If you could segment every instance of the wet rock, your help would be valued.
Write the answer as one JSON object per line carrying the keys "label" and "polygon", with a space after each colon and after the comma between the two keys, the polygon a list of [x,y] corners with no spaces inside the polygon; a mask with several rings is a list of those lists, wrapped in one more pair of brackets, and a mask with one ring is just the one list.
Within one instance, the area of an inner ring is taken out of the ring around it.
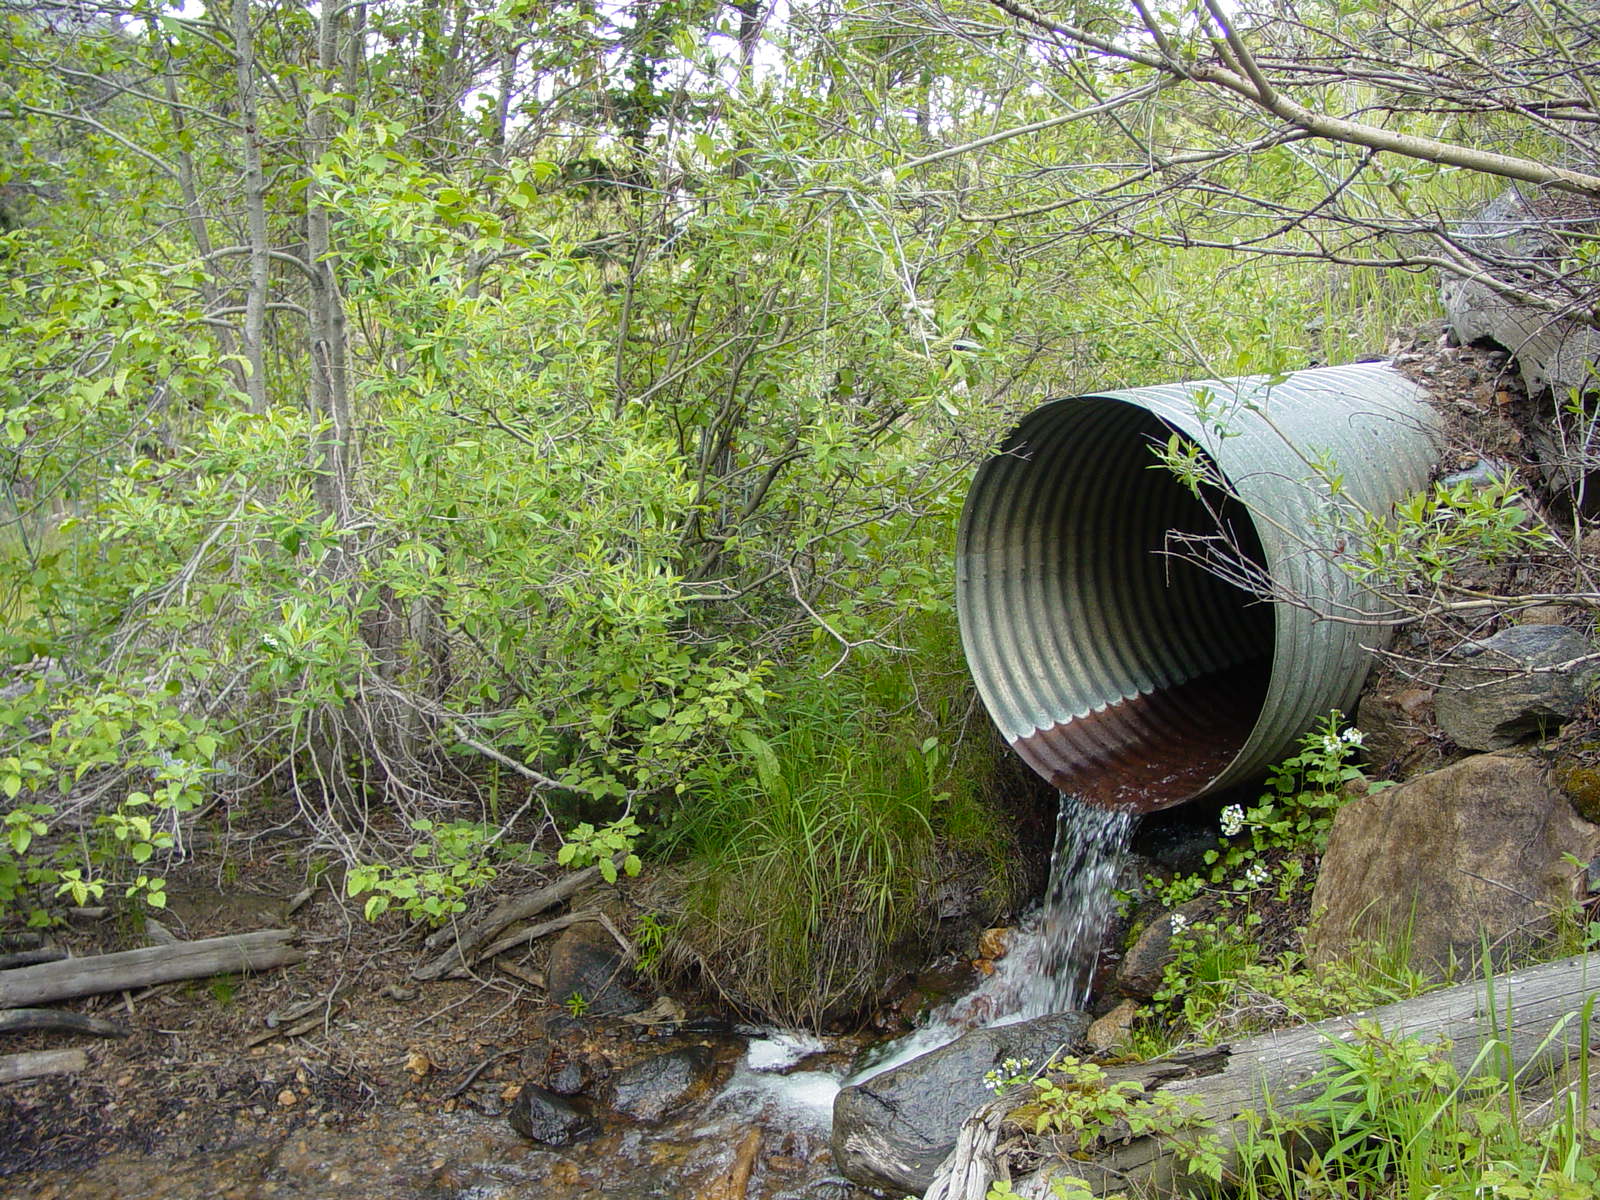
{"label": "wet rock", "polygon": [[1570,862],[1588,863],[1600,849],[1600,829],[1578,817],[1539,763],[1523,756],[1481,755],[1345,804],[1336,816],[1313,895],[1313,918],[1306,938],[1312,963],[1322,963],[1353,955],[1374,942],[1405,951],[1413,968],[1440,977],[1477,959],[1485,942],[1494,948],[1496,964],[1507,961],[1553,931],[1555,917],[1581,897],[1583,870]]}
{"label": "wet rock", "polygon": [[1556,625],[1531,625],[1510,627],[1485,640],[1469,643],[1456,652],[1457,658],[1471,661],[1445,671],[1434,705],[1441,730],[1461,747],[1479,750],[1503,749],[1553,730],[1582,711],[1591,687],[1600,677],[1600,663],[1583,660],[1592,652],[1588,640],[1572,628]]}
{"label": "wet rock", "polygon": [[1172,911],[1162,913],[1150,922],[1124,955],[1112,983],[1113,988],[1124,996],[1140,1000],[1149,1000],[1160,990],[1165,969],[1177,956],[1173,944],[1173,918],[1191,922],[1200,911],[1200,904],[1192,902]]}
{"label": "wet rock", "polygon": [[579,1094],[584,1088],[586,1082],[584,1069],[579,1062],[569,1059],[559,1063],[550,1070],[546,1082],[549,1090],[559,1095],[570,1096]]}
{"label": "wet rock", "polygon": [[977,957],[993,961],[1001,959],[1006,955],[1014,929],[1007,927],[997,927],[984,930],[979,936]]}
{"label": "wet rock", "polygon": [[608,1104],[614,1111],[641,1121],[656,1122],[708,1090],[714,1070],[713,1054],[704,1046],[691,1046],[641,1060],[617,1071],[609,1085]]}
{"label": "wet rock", "polygon": [[[573,1003],[586,1016],[614,1016],[637,1011],[645,1006],[645,1001],[621,982],[627,971],[627,965],[620,948],[607,930],[598,923],[588,922],[571,927],[563,933],[552,948],[545,972],[548,994],[558,1004]],[[572,1000],[573,996],[581,997],[581,1003]]]}
{"label": "wet rock", "polygon": [[513,1104],[508,1116],[509,1123],[516,1132],[533,1141],[555,1147],[567,1146],[594,1136],[600,1132],[600,1123],[579,1105],[535,1085],[525,1084]]}
{"label": "wet rock", "polygon": [[993,1095],[985,1087],[984,1075],[1008,1058],[1028,1059],[1040,1066],[1057,1052],[1081,1051],[1090,1022],[1085,1014],[1068,1012],[1005,1026],[975,1030],[944,1047],[842,1090],[835,1100],[832,1145],[835,1162],[846,1177],[867,1186],[892,1190],[896,1196],[929,1188],[935,1170],[954,1146],[961,1123]]}
{"label": "wet rock", "polygon": [[1131,1037],[1133,1025],[1139,1013],[1139,1005],[1131,999],[1124,999],[1107,1013],[1096,1020],[1090,1027],[1086,1036],[1086,1048],[1093,1052],[1104,1053],[1126,1044]]}
{"label": "wet rock", "polygon": [[1197,873],[1203,869],[1205,853],[1217,847],[1218,829],[1214,810],[1210,811],[1199,805],[1187,805],[1150,816],[1136,833],[1128,861],[1137,862],[1143,872],[1182,875]]}

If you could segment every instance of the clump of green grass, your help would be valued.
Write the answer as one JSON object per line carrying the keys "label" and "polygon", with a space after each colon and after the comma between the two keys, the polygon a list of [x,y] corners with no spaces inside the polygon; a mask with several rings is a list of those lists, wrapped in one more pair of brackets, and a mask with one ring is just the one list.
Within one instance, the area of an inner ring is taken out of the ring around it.
{"label": "clump of green grass", "polygon": [[[1227,1193],[1243,1200],[1300,1200],[1315,1197],[1346,1197],[1376,1200],[1476,1200],[1488,1196],[1517,1200],[1586,1200],[1600,1193],[1600,1148],[1591,1129],[1587,1054],[1578,1065],[1578,1078],[1529,1112],[1515,1074],[1499,1068],[1511,1057],[1507,1044],[1492,1038],[1484,1043],[1473,1066],[1464,1072],[1451,1061],[1448,1044],[1427,1044],[1413,1037],[1391,1037],[1368,1025],[1351,1041],[1328,1040],[1323,1049],[1328,1066],[1311,1082],[1316,1094],[1287,1113],[1258,1115],[1239,1147],[1239,1170]],[[1592,999],[1578,1016],[1586,1032],[1592,1016]],[[1326,1132],[1308,1138],[1308,1128]]]}
{"label": "clump of green grass", "polygon": [[861,1008],[883,982],[898,949],[931,933],[938,922],[937,885],[955,876],[1002,904],[1012,881],[1011,838],[983,799],[993,751],[976,729],[961,736],[968,697],[950,622],[922,629],[913,655],[863,657],[823,680],[799,670],[764,730],[743,730],[738,750],[698,774],[667,837],[683,863],[677,935],[669,957],[696,966],[725,997],[741,1007],[788,1023],[818,1026]]}

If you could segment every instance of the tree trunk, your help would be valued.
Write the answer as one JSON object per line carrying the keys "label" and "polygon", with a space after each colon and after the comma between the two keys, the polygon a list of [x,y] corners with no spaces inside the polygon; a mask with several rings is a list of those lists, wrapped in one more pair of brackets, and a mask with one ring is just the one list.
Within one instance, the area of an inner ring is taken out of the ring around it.
{"label": "tree trunk", "polygon": [[[1075,1175],[1087,1181],[1095,1193],[1168,1194],[1203,1184],[1186,1171],[1186,1147],[1196,1133],[1214,1135],[1222,1146],[1225,1172],[1238,1167],[1237,1145],[1249,1127],[1243,1115],[1273,1109],[1287,1113],[1315,1098],[1321,1088],[1310,1081],[1328,1062],[1321,1048],[1329,1041],[1354,1041],[1358,1024],[1375,1024],[1389,1036],[1448,1043],[1450,1060],[1462,1075],[1496,1075],[1524,1085],[1554,1072],[1586,1049],[1585,1005],[1600,988],[1600,954],[1590,954],[1516,971],[1348,1016],[1259,1036],[1218,1048],[1205,1059],[1167,1059],[1107,1069],[1108,1083],[1130,1080],[1193,1101],[1195,1125],[1180,1136],[1145,1136],[1098,1148],[1091,1159],[1068,1158],[1064,1150],[1050,1155],[1040,1168],[1013,1182],[1018,1195],[1046,1200],[1051,1174]],[[1004,1153],[996,1153],[1004,1121],[996,1116],[1030,1097],[1019,1093],[978,1111],[964,1126],[956,1149],[938,1170],[926,1200],[982,1200]],[[1499,1042],[1499,1048],[1484,1053],[1487,1042]]]}
{"label": "tree trunk", "polygon": [[[316,478],[315,490],[325,515],[333,516],[337,529],[347,529],[351,523],[350,476],[351,417],[348,386],[348,348],[343,300],[330,257],[332,238],[332,212],[317,180],[318,166],[331,145],[332,127],[327,98],[313,99],[307,120],[306,156],[307,257],[311,275],[311,410],[317,425],[311,450]],[[318,23],[317,61],[320,71],[318,88],[330,91],[340,77],[339,7],[334,0],[324,0]]]}
{"label": "tree trunk", "polygon": [[264,413],[267,407],[264,346],[266,305],[268,298],[270,266],[266,203],[266,181],[262,156],[262,137],[259,122],[253,39],[248,0],[233,0],[231,24],[236,56],[236,74],[243,131],[244,183],[249,253],[249,269],[245,303],[242,351],[250,367],[246,387],[252,412]]}

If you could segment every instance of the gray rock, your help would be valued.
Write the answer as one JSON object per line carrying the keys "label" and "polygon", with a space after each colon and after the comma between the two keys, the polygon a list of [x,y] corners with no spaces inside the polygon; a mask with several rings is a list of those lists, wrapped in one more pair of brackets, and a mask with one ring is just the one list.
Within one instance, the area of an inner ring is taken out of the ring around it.
{"label": "gray rock", "polygon": [[1444,476],[1438,482],[1443,485],[1453,487],[1462,483],[1469,483],[1479,491],[1501,482],[1514,481],[1515,473],[1508,465],[1497,460],[1485,458],[1479,458],[1469,467]]}
{"label": "gray rock", "polygon": [[579,1105],[532,1084],[524,1084],[508,1115],[509,1122],[514,1130],[523,1136],[541,1144],[558,1147],[570,1145],[594,1136],[601,1131],[599,1122]]}
{"label": "gray rock", "polygon": [[646,1003],[620,981],[628,970],[621,949],[607,930],[598,923],[586,922],[572,927],[563,933],[552,948],[546,968],[547,991],[554,1003],[565,1004],[575,995],[582,998],[581,1012],[586,1016],[614,1016],[639,1011]]}
{"label": "gray rock", "polygon": [[1311,961],[1321,963],[1351,956],[1374,942],[1405,950],[1413,967],[1439,977],[1477,960],[1484,944],[1491,946],[1498,965],[1553,932],[1555,917],[1582,896],[1585,870],[1570,863],[1588,863],[1600,849],[1600,829],[1580,819],[1537,761],[1521,756],[1481,755],[1347,803],[1336,816],[1313,895],[1313,917],[1306,937]]}
{"label": "gray rock", "polygon": [[609,1106],[615,1111],[642,1121],[658,1121],[708,1089],[714,1068],[713,1056],[705,1046],[692,1046],[644,1059],[620,1070],[612,1078],[608,1095]]}
{"label": "gray rock", "polygon": [[909,1061],[864,1082],[843,1088],[834,1102],[832,1146],[836,1164],[846,1177],[866,1186],[887,1189],[898,1195],[923,1192],[930,1186],[936,1169],[954,1146],[961,1123],[993,1095],[984,1087],[984,1075],[1008,1058],[1031,1059],[1037,1067],[1059,1051],[1071,1053],[1082,1048],[1091,1020],[1086,1014],[1066,1012],[1005,1026],[975,1030],[942,1048]]}
{"label": "gray rock", "polygon": [[1579,714],[1591,688],[1600,676],[1600,663],[1582,660],[1593,652],[1588,640],[1576,631],[1558,624],[1509,627],[1485,641],[1470,643],[1455,654],[1473,665],[1454,666],[1445,672],[1435,699],[1435,714],[1441,730],[1461,747],[1478,750],[1502,749],[1550,731]]}
{"label": "gray rock", "polygon": [[[1172,944],[1174,916],[1181,915],[1191,922],[1203,908],[1203,904],[1193,901],[1175,910],[1161,913],[1148,924],[1124,955],[1113,981],[1113,989],[1124,996],[1147,1001],[1160,989],[1165,969],[1177,956]],[[1217,844],[1213,838],[1212,849]]]}
{"label": "gray rock", "polygon": [[[1462,343],[1493,341],[1514,356],[1530,394],[1549,388],[1563,402],[1572,389],[1594,390],[1595,382],[1586,369],[1589,362],[1600,361],[1600,332],[1497,294],[1482,282],[1449,278],[1440,287],[1450,328]],[[1515,190],[1507,190],[1456,233],[1484,253],[1502,255],[1508,258],[1545,257],[1558,261],[1567,250],[1542,219],[1530,211]]]}

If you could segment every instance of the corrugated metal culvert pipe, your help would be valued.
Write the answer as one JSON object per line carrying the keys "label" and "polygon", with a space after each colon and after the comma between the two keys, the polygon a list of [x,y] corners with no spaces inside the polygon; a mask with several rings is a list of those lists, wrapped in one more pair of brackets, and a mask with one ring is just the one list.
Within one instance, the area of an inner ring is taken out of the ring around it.
{"label": "corrugated metal culvert pipe", "polygon": [[[1314,720],[1334,707],[1350,710],[1370,665],[1369,647],[1385,639],[1383,626],[1322,619],[1300,604],[1267,601],[1195,562],[1193,538],[1225,538],[1239,561],[1271,578],[1277,595],[1309,598],[1320,613],[1373,613],[1378,602],[1336,563],[1326,540],[1342,538],[1328,488],[1311,463],[1332,465],[1351,500],[1378,514],[1426,483],[1438,453],[1437,425],[1418,388],[1384,363],[1306,370],[1274,381],[1259,377],[1132,389],[1058,400],[1029,414],[977,474],[966,500],[958,543],[958,610],[966,659],[989,712],[1010,744],[1044,778],[1099,805],[1149,813],[1249,780],[1283,755]],[[1193,493],[1154,454],[1176,432],[1202,449],[1224,486]]]}

